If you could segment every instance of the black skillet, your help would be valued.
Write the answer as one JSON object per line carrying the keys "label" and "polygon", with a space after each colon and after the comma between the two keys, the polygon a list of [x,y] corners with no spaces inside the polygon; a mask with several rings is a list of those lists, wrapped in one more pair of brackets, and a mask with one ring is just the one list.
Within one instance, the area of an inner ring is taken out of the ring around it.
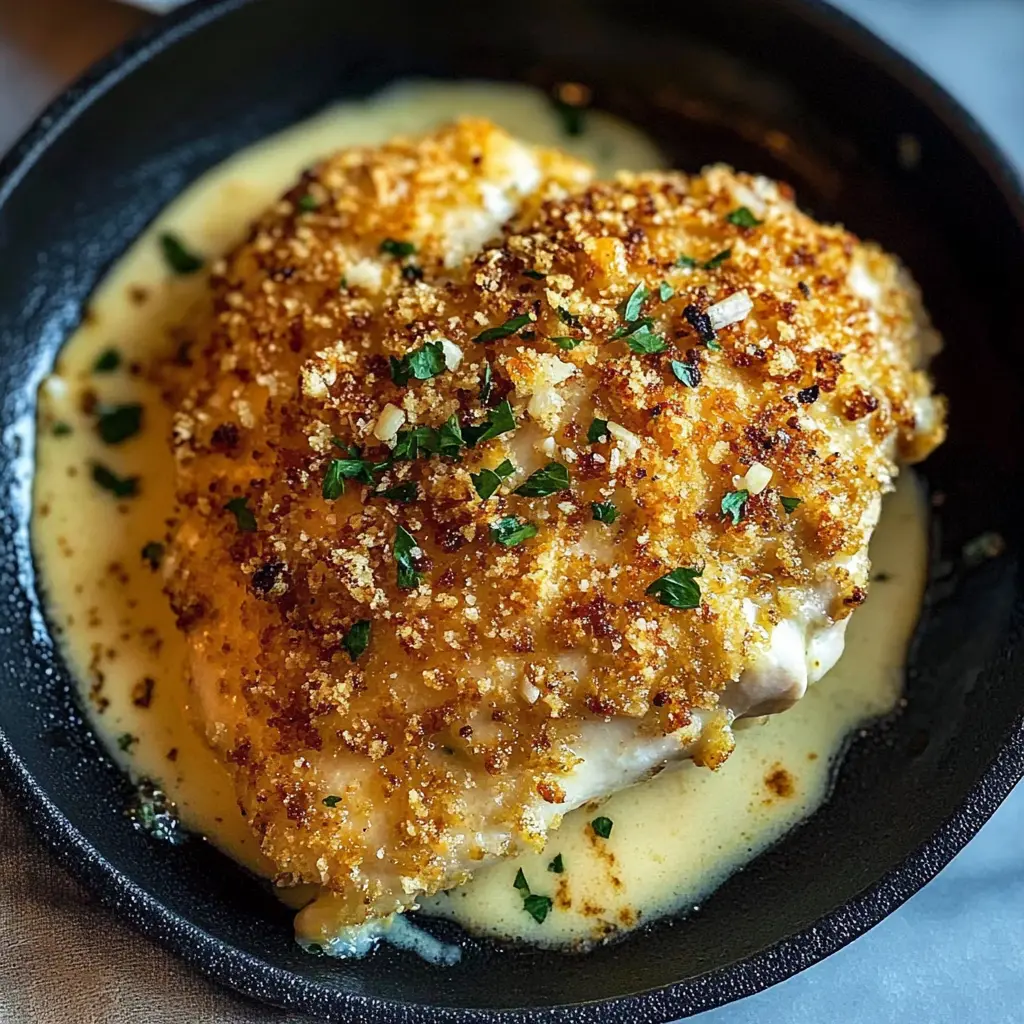
{"label": "black skillet", "polygon": [[[218,980],[254,997],[344,1021],[665,1021],[760,990],[828,955],[890,913],[942,867],[990,815],[1024,771],[1024,654],[1017,559],[1024,408],[1020,386],[1024,331],[1024,201],[1011,173],[971,119],[923,75],[842,15],[816,2],[744,0],[693,3],[524,0],[498,5],[434,1],[214,0],[191,6],[112,57],[54,103],[0,165],[0,620],[0,779],[62,861],[124,918]],[[545,87],[567,78],[592,85],[596,103],[642,124],[683,169],[719,159],[790,180],[807,209],[881,241],[910,264],[948,346],[935,369],[952,406],[950,439],[923,469],[936,502],[931,599],[912,654],[904,712],[855,741],[837,777],[833,798],[810,821],[729,882],[686,921],[666,922],[578,958],[470,943],[460,966],[442,970],[387,948],[358,963],[305,956],[292,942],[289,913],[255,882],[201,842],[171,848],[136,833],[122,812],[130,787],[94,742],[72,698],[71,682],[40,617],[26,530],[35,385],[80,317],[95,284],[147,222],[197,175],[241,147],[316,111],[326,103],[416,74],[526,79]],[[986,529],[1003,534],[1008,553],[973,568],[961,556],[963,544]]]}

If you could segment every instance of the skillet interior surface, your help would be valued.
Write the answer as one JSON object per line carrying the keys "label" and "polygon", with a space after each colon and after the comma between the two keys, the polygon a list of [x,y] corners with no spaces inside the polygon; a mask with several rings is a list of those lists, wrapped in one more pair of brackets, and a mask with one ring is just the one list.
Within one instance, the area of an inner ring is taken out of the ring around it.
{"label": "skillet interior surface", "polygon": [[[967,119],[933,85],[837,13],[812,4],[741,0],[699,5],[523,2],[498,8],[454,3],[344,5],[321,0],[200,3],[116,57],[57,103],[0,167],[0,492],[8,496],[0,513],[0,775],[65,862],[133,922],[215,977],[251,995],[345,1020],[464,1020],[457,1008],[492,1010],[560,1006],[552,1020],[669,1020],[766,987],[835,950],[900,904],[956,852],[1024,773],[1024,650],[1020,644],[1021,593],[1016,557],[1020,534],[1022,391],[1024,216],[1015,184]],[[144,226],[194,178],[232,152],[337,100],[415,75],[523,79],[544,86],[575,79],[592,85],[596,104],[640,123],[684,170],[718,159],[789,180],[805,208],[883,243],[909,263],[947,345],[934,370],[952,405],[950,439],[923,468],[936,505],[931,588],[911,659],[904,712],[856,739],[838,774],[833,798],[811,820],[726,884],[685,922],[665,922],[580,958],[469,943],[460,966],[443,971],[388,948],[359,963],[305,956],[292,942],[290,914],[246,874],[199,841],[171,848],[135,832],[123,812],[131,788],[95,743],[75,704],[69,675],[48,637],[35,590],[26,528],[35,387],[82,314],[95,283]],[[970,569],[960,555],[964,542],[989,529],[1004,535],[1007,554]],[[901,136],[917,139],[921,161],[907,167]]]}

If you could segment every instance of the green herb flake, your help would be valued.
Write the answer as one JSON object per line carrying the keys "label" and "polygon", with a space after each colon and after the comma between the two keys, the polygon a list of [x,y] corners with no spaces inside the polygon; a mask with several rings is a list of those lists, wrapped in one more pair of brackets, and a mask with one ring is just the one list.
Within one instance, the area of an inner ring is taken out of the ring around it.
{"label": "green herb flake", "polygon": [[336,500],[345,492],[344,476],[341,471],[342,460],[332,459],[325,474],[322,486],[322,495],[325,500],[330,501]]}
{"label": "green herb flake", "polygon": [[370,641],[371,629],[371,622],[367,620],[360,620],[353,624],[347,631],[342,640],[342,646],[349,655],[352,662],[356,662],[367,649]]}
{"label": "green herb flake", "polygon": [[311,194],[307,193],[298,200],[298,209],[304,212],[312,212],[319,208],[320,202]]}
{"label": "green herb flake", "polygon": [[322,799],[322,804],[329,808],[335,808],[342,801],[342,797],[337,795],[328,795]]}
{"label": "green herb flake", "polygon": [[542,924],[546,919],[553,906],[552,897],[533,894],[524,897],[523,904],[524,908],[538,924]]}
{"label": "green herb flake", "polygon": [[51,432],[53,436],[58,437],[67,436],[73,433],[73,428],[67,423],[63,421],[57,421],[52,425]]}
{"label": "green herb flake", "polygon": [[584,339],[567,336],[557,336],[549,339],[559,348],[565,351],[571,351],[580,345]]}
{"label": "green herb flake", "polygon": [[675,266],[682,268],[696,268],[699,264],[697,260],[690,256],[682,254],[675,261]]}
{"label": "green herb flake", "polygon": [[633,291],[624,303],[623,312],[624,319],[628,322],[636,321],[640,317],[644,303],[650,294],[645,285],[641,282],[635,286]]}
{"label": "green herb flake", "polygon": [[405,504],[418,500],[419,496],[418,484],[414,481],[405,481],[389,488],[374,492],[370,498],[383,498]]}
{"label": "green herb flake", "polygon": [[680,382],[689,387],[696,387],[699,385],[701,378],[699,369],[694,363],[672,360],[670,363],[670,367],[673,374]]}
{"label": "green herb flake", "polygon": [[530,888],[522,868],[520,868],[517,873],[513,884],[514,888],[525,894],[529,894]]}
{"label": "green herb flake", "polygon": [[614,503],[608,502],[593,502],[591,505],[593,520],[610,525],[614,523],[618,518],[620,513]]}
{"label": "green herb flake", "polygon": [[742,520],[746,504],[749,498],[749,491],[744,488],[727,493],[721,500],[721,509],[722,515],[731,517],[734,526]]}
{"label": "green herb flake", "polygon": [[544,280],[547,276],[543,273],[533,269],[527,269],[522,272],[524,276],[534,280]]}
{"label": "green herb flake", "polygon": [[138,742],[138,738],[131,733],[125,732],[118,736],[117,741],[118,748],[123,752],[127,752],[132,746]]}
{"label": "green herb flake", "polygon": [[653,320],[649,317],[643,317],[633,322],[619,326],[609,337],[609,340],[617,340],[621,338],[630,336],[636,332],[649,329],[653,324]]}
{"label": "green herb flake", "polygon": [[480,402],[485,405],[489,402],[493,388],[493,372],[490,362],[484,364],[484,368],[479,395]]}
{"label": "green herb flake", "polygon": [[590,824],[595,834],[601,838],[605,839],[609,838],[613,828],[613,821],[607,817],[601,816],[592,820]]}
{"label": "green herb flake", "polygon": [[120,477],[103,464],[99,463],[93,463],[91,469],[92,480],[100,487],[111,492],[115,497],[122,498],[132,497],[138,494],[139,488],[139,480],[138,476],[126,477]]}
{"label": "green herb flake", "polygon": [[397,240],[389,237],[384,239],[380,245],[380,252],[394,257],[398,259],[411,255],[416,252],[416,247],[412,242]]}
{"label": "green herb flake", "polygon": [[594,418],[588,429],[587,436],[588,442],[592,444],[598,443],[608,438],[608,421],[600,418]]}
{"label": "green herb flake", "polygon": [[515,489],[514,493],[525,497],[544,497],[569,489],[569,473],[567,467],[557,462],[550,462],[545,466],[535,471],[519,487]]}
{"label": "green herb flake", "polygon": [[201,269],[204,264],[203,258],[188,249],[177,235],[166,231],[159,236],[159,242],[165,261],[173,272],[182,275],[191,274]]}
{"label": "green herb flake", "polygon": [[485,343],[505,338],[514,335],[532,321],[528,313],[507,320],[501,325],[487,329],[473,339],[477,343]]}
{"label": "green herb flake", "polygon": [[480,425],[464,427],[462,432],[466,444],[471,447],[498,437],[515,429],[516,425],[514,414],[510,402],[506,399],[496,407],[489,418]]}
{"label": "green herb flake", "polygon": [[562,854],[558,854],[555,858],[550,861],[546,869],[551,873],[560,874],[564,873],[564,863]]}
{"label": "green herb flake", "polygon": [[747,206],[741,206],[728,214],[725,218],[729,223],[742,228],[752,228],[760,225],[764,222],[758,219]]}
{"label": "green herb flake", "polygon": [[406,354],[401,360],[392,356],[390,360],[391,374],[393,381],[400,386],[404,386],[410,378],[421,380],[427,380],[439,375],[447,369],[443,347],[440,342],[427,342],[421,347]]}
{"label": "green herb flake", "polygon": [[165,548],[164,544],[154,541],[150,541],[143,546],[141,550],[141,556],[144,561],[148,563],[151,569],[155,571],[159,568],[165,552]]}
{"label": "green herb flake", "polygon": [[675,289],[667,282],[664,281],[659,285],[658,294],[660,301],[666,302],[672,298],[675,294]]}
{"label": "green herb flake", "polygon": [[110,373],[118,369],[121,363],[121,356],[117,348],[109,347],[94,361],[92,369],[94,373]]}
{"label": "green herb flake", "polygon": [[107,444],[119,444],[138,434],[142,426],[143,406],[137,402],[112,406],[100,406],[96,427],[99,437]]}
{"label": "green herb flake", "polygon": [[732,252],[731,247],[717,253],[703,264],[703,269],[710,270],[717,269],[724,262],[731,258]]}
{"label": "green herb flake", "polygon": [[467,445],[457,418],[454,413],[441,427],[438,433],[438,454],[450,458],[459,459],[461,450]]}
{"label": "green herb flake", "polygon": [[803,499],[795,497],[780,496],[781,503],[784,509],[787,514],[792,514],[801,503],[802,503]]}
{"label": "green herb flake", "polygon": [[477,474],[471,474],[472,483],[479,497],[486,502],[498,489],[502,481],[510,476],[515,472],[515,468],[511,461],[506,459],[493,469],[486,468]]}
{"label": "green herb flake", "polygon": [[556,95],[552,100],[553,107],[558,117],[564,134],[571,137],[578,137],[584,133],[586,120],[586,108],[576,104],[568,103]]}
{"label": "green herb flake", "polygon": [[655,334],[645,328],[629,336],[626,343],[632,352],[639,354],[654,354],[665,350],[667,346],[665,340],[662,336]]}
{"label": "green herb flake", "polygon": [[539,530],[534,524],[514,516],[509,516],[496,521],[490,525],[490,535],[492,540],[504,547],[514,547],[535,536]]}
{"label": "green herb flake", "polygon": [[235,517],[237,526],[240,532],[257,532],[257,525],[255,516],[248,506],[248,497],[237,497],[232,499],[224,506],[225,510],[230,511]]}
{"label": "green herb flake", "polygon": [[422,582],[422,575],[415,569],[413,552],[420,550],[414,537],[402,525],[397,525],[394,546],[394,557],[397,564],[397,584],[402,589],[414,589]]}
{"label": "green herb flake", "polygon": [[647,587],[645,593],[656,598],[661,604],[678,609],[693,609],[699,607],[701,600],[701,593],[696,579],[702,576],[703,570],[686,567],[679,567],[657,579]]}

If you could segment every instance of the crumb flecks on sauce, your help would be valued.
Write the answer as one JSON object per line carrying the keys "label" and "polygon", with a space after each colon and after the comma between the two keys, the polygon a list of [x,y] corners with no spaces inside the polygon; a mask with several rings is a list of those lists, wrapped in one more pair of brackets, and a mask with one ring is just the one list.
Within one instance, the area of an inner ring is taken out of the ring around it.
{"label": "crumb flecks on sauce", "polygon": [[[210,174],[172,206],[112,273],[95,297],[91,315],[59,358],[58,375],[67,388],[45,387],[41,403],[41,426],[68,422],[72,434],[41,429],[34,537],[56,622],[112,755],[134,774],[153,777],[179,806],[184,822],[256,870],[269,871],[256,849],[223,768],[189,727],[181,641],[161,591],[161,578],[141,556],[145,544],[165,539],[171,505],[168,415],[145,371],[146,360],[176,351],[174,324],[203,288],[202,274],[187,278],[169,274],[154,239],[169,226],[202,253],[220,253],[243,235],[247,224],[315,157],[346,144],[380,141],[400,130],[419,131],[456,113],[486,114],[525,139],[568,147],[546,115],[545,99],[519,89],[489,86],[473,94],[450,84],[419,92],[391,90],[372,105],[344,107],[259,146]],[[552,841],[557,848],[485,869],[471,884],[427,902],[426,911],[458,919],[473,931],[554,945],[586,942],[701,899],[714,885],[813,809],[824,795],[830,760],[849,731],[863,719],[890,709],[898,692],[901,660],[922,584],[924,541],[911,484],[903,484],[884,514],[876,547],[901,523],[902,540],[875,554],[876,566],[892,573],[893,583],[877,590],[851,626],[847,656],[832,675],[791,712],[745,732],[732,758],[716,776],[684,765],[610,799],[597,812],[616,823],[609,839],[595,843],[587,828],[596,808],[571,813]],[[141,402],[146,408],[145,431],[112,449],[99,443],[81,398],[88,393],[106,404]],[[653,167],[659,161],[649,146],[625,128],[602,130],[596,114],[577,143],[592,160],[604,137],[616,166]],[[541,925],[525,912],[512,883],[519,864],[557,904]],[[95,487],[88,472],[78,471],[96,458],[122,477],[141,476],[139,495],[121,500]],[[795,795],[764,807],[765,779],[781,762],[794,779]],[[90,371],[98,356],[115,344],[132,366],[98,378]],[[85,521],[96,525],[87,544],[69,545]],[[565,874],[552,876],[546,866],[557,851],[564,858]],[[117,748],[117,736],[139,737],[124,752]]]}

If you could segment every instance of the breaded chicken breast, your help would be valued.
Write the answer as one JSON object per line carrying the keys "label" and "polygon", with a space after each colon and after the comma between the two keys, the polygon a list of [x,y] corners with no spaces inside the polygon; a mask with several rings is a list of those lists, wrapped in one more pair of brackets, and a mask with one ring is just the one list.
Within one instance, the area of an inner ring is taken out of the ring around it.
{"label": "breaded chicken breast", "polygon": [[908,274],[879,248],[800,213],[787,186],[715,166],[701,174],[649,173],[595,183],[587,165],[517,142],[488,122],[465,121],[423,139],[343,152],[317,166],[254,226],[248,239],[213,271],[211,311],[194,330],[174,430],[179,510],[166,587],[189,641],[198,723],[237,781],[239,801],[283,885],[314,883],[335,891],[342,921],[352,925],[413,906],[418,897],[459,883],[485,861],[542,844],[567,810],[640,780],[676,757],[715,767],[729,755],[736,717],[786,708],[839,657],[846,620],[868,593],[868,539],[900,463],[921,459],[943,439],[944,410],[923,369],[937,345]]}

